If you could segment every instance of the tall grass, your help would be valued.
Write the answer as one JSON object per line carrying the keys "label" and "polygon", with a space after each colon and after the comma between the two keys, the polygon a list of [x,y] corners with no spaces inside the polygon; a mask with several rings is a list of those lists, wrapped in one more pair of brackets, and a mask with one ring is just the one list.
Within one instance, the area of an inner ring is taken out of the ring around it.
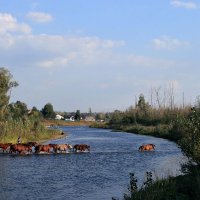
{"label": "tall grass", "polygon": [[43,124],[38,121],[27,119],[25,120],[20,119],[16,120],[12,120],[3,122],[0,122],[0,142],[3,143],[11,142],[12,143],[16,143],[17,139],[20,136],[22,138],[22,142],[32,141],[36,141],[46,139],[51,137],[52,135],[59,134],[59,131],[57,130],[48,130]]}

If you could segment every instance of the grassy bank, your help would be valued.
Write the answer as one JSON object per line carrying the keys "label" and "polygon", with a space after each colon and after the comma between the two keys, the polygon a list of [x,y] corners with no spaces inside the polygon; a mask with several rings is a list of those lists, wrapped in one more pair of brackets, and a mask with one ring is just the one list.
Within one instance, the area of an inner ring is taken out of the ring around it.
{"label": "grassy bank", "polygon": [[61,136],[60,130],[50,130],[45,127],[45,125],[40,122],[38,122],[36,123],[30,120],[26,120],[26,122],[25,122],[22,120],[11,120],[13,121],[5,122],[1,122],[0,125],[0,143],[15,143],[17,142],[17,138],[20,136],[22,140],[22,142],[37,141],[45,140],[54,138],[56,137],[57,138]]}
{"label": "grassy bank", "polygon": [[90,126],[95,122],[83,121],[85,120],[77,121],[73,121],[57,120],[49,120],[43,119],[42,122],[45,126],[53,126],[51,125],[56,126]]}
{"label": "grassy bank", "polygon": [[[21,133],[20,136],[22,140],[23,143],[30,142],[30,141],[35,142],[39,142],[52,139],[57,139],[63,137],[60,132],[59,130],[45,130],[41,132],[36,134],[34,133]],[[19,134],[14,134],[10,133],[5,136],[1,136],[0,139],[0,143],[13,143],[13,144],[17,143],[17,139],[19,136]]]}
{"label": "grassy bank", "polygon": [[126,132],[143,135],[147,135],[157,137],[166,139],[177,142],[180,138],[179,134],[175,133],[172,131],[172,127],[171,125],[161,124],[154,126],[156,125],[151,125],[147,126],[139,124],[128,124],[126,125],[122,124],[118,124],[100,123],[95,123],[90,126],[90,127],[97,128],[111,129],[114,131],[121,131]]}

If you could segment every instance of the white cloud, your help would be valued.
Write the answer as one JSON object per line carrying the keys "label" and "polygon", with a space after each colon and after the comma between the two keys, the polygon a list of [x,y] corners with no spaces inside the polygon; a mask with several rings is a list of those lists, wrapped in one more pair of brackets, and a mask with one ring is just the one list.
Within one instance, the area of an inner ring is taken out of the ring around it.
{"label": "white cloud", "polygon": [[168,36],[161,36],[161,37],[153,39],[153,44],[155,48],[160,49],[173,50],[177,50],[175,49],[185,47],[189,46],[189,42],[179,40],[175,38],[172,38]]}
{"label": "white cloud", "polygon": [[18,23],[16,19],[17,18],[14,18],[11,14],[5,13],[0,13],[0,34],[12,33],[13,32],[23,33],[27,34],[31,32],[31,30],[30,26],[24,23]]}
{"label": "white cloud", "polygon": [[15,42],[13,38],[10,34],[5,34],[4,37],[0,36],[0,49],[3,48],[7,49],[11,47],[13,45],[14,45]]}
{"label": "white cloud", "polygon": [[161,59],[145,56],[133,55],[129,55],[128,58],[128,62],[133,66],[138,66],[150,68],[160,68],[164,69],[169,67],[173,65],[174,63],[173,61]]}
{"label": "white cloud", "polygon": [[38,63],[38,66],[46,68],[58,67],[62,66],[66,66],[68,65],[70,60],[71,60],[70,58],[70,54],[69,56],[63,57],[59,57],[47,60],[42,61]]}
{"label": "white cloud", "polygon": [[119,67],[121,68],[125,66],[135,68],[141,67],[150,68],[162,68],[162,69],[170,67],[174,65],[173,61],[152,57],[134,54],[124,54],[116,53],[115,49],[120,47],[124,45],[124,41],[107,40],[96,37],[81,37],[73,36],[47,35],[34,35],[30,34],[26,35],[18,35],[4,34],[0,39],[0,59],[4,60],[4,55],[8,49],[10,55],[13,59],[9,62],[15,61],[15,57],[19,62],[22,62],[17,65],[21,66],[25,65],[24,58],[26,58],[26,65],[38,67],[47,68],[58,68],[62,67],[66,68],[75,67],[79,68],[88,67],[96,67],[100,66],[105,67]]}
{"label": "white cloud", "polygon": [[182,2],[184,1],[175,0],[173,1],[171,1],[170,4],[175,7],[182,7],[188,9],[196,9],[200,7],[195,3],[190,1],[185,2],[187,1]]}
{"label": "white cloud", "polygon": [[41,12],[30,12],[27,14],[27,18],[31,19],[33,21],[40,23],[45,23],[49,22],[53,20],[53,17],[49,14]]}
{"label": "white cloud", "polygon": [[[93,66],[103,63],[103,64],[112,62],[110,56],[116,47],[124,45],[123,41],[106,40],[95,37],[81,37],[71,36],[49,35],[44,34],[40,35],[34,35],[30,34],[26,35],[18,35],[4,34],[0,39],[0,58],[4,59],[3,55],[8,49],[10,55],[15,58],[19,61],[23,61],[25,57],[27,62],[31,63],[29,65],[47,68],[54,68],[63,67],[78,66],[76,67]],[[24,65],[21,63],[18,65]]]}
{"label": "white cloud", "polygon": [[[100,67],[106,70],[107,67],[114,68],[130,67],[135,68],[141,67],[166,68],[170,67],[175,64],[173,61],[133,54],[127,54],[117,53],[116,49],[126,44],[123,40],[108,40],[97,37],[86,37],[72,36],[50,35],[44,34],[36,35],[30,34],[30,27],[27,25],[22,23],[18,23],[16,19],[9,14],[0,14],[0,35],[1,33],[0,42],[0,60],[8,65],[14,66],[13,65],[34,67],[51,68],[55,68],[62,67],[66,68],[75,67],[79,68],[88,67]],[[158,48],[166,48],[170,49],[176,46],[180,46],[182,43],[174,39],[166,37],[158,39],[154,39],[155,46]],[[8,50],[9,51],[9,55],[12,59],[6,59]],[[20,34],[22,33],[29,33],[27,34]],[[11,32],[17,32],[14,34]]]}

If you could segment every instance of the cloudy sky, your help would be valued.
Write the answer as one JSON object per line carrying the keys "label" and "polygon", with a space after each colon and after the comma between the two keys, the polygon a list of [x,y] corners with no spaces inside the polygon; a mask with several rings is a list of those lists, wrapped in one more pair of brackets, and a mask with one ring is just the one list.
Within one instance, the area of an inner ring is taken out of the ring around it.
{"label": "cloudy sky", "polygon": [[193,103],[200,92],[200,1],[196,0],[116,0],[39,0],[0,0],[0,66],[8,69],[19,84],[12,92],[11,102],[19,100],[26,103],[29,108],[36,106],[39,110],[48,102],[52,103],[55,111],[75,111],[79,108],[81,112],[88,112],[90,107],[93,112],[98,111],[108,112],[117,109],[123,110],[134,104],[136,98],[142,92],[148,101],[152,93],[159,90],[161,98],[162,91],[173,88],[176,104],[182,104],[184,94],[184,102]]}

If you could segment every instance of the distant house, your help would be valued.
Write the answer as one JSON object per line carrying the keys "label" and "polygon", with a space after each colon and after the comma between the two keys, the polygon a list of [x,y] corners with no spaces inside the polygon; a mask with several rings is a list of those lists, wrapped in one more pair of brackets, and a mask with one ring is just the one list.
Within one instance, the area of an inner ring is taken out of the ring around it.
{"label": "distant house", "polygon": [[85,121],[96,121],[95,118],[96,117],[90,116],[86,116],[85,119]]}
{"label": "distant house", "polygon": [[57,113],[55,118],[56,120],[60,120],[64,119],[64,117],[58,114]]}
{"label": "distant house", "polygon": [[69,118],[65,118],[66,121],[75,121],[74,118],[74,116],[70,116]]}

